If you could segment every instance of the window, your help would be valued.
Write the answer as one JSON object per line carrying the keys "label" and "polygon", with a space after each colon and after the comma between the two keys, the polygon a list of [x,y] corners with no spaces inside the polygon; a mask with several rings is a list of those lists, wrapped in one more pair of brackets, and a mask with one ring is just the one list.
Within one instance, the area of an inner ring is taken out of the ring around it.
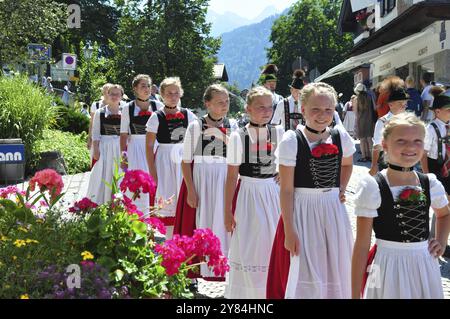
{"label": "window", "polygon": [[396,5],[396,0],[380,0],[381,4],[380,2],[381,12],[381,16],[385,16],[386,15],[394,9]]}

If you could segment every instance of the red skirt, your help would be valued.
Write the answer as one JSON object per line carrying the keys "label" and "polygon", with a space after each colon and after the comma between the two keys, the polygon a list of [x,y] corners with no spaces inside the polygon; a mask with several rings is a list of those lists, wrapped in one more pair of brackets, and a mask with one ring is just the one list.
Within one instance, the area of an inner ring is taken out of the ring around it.
{"label": "red skirt", "polygon": [[272,249],[269,266],[266,293],[266,299],[284,299],[288,279],[290,264],[290,253],[284,246],[285,239],[283,219],[280,217],[273,244]]}

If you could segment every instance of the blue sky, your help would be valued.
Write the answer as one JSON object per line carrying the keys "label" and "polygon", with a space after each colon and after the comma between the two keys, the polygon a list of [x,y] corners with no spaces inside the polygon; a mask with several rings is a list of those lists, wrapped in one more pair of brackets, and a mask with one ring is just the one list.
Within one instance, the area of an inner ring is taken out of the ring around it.
{"label": "blue sky", "polygon": [[297,1],[295,0],[210,0],[210,8],[214,11],[221,13],[228,11],[235,13],[241,16],[246,17],[250,19],[254,18],[260,14],[266,7],[273,6],[277,8],[280,12],[291,5]]}

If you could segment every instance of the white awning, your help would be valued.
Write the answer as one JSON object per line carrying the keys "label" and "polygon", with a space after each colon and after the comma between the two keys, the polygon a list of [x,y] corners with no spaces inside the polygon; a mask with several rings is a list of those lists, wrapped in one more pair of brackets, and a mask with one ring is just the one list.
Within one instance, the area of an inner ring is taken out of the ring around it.
{"label": "white awning", "polygon": [[314,80],[314,82],[318,82],[324,79],[332,77],[351,70],[363,64],[372,63],[377,60],[385,56],[391,52],[395,51],[402,47],[408,43],[417,39],[425,35],[428,35],[434,32],[434,28],[430,28],[426,30],[412,35],[397,41],[389,44],[367,52],[357,56],[351,57],[340,64],[332,68]]}

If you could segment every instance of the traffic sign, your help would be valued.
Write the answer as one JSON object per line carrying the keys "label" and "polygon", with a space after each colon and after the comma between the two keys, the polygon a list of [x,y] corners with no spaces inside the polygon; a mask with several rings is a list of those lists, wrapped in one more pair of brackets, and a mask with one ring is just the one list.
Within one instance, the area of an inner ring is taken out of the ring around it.
{"label": "traffic sign", "polygon": [[74,70],[76,69],[77,60],[77,56],[74,54],[67,53],[63,53],[62,56],[62,65],[63,69]]}

